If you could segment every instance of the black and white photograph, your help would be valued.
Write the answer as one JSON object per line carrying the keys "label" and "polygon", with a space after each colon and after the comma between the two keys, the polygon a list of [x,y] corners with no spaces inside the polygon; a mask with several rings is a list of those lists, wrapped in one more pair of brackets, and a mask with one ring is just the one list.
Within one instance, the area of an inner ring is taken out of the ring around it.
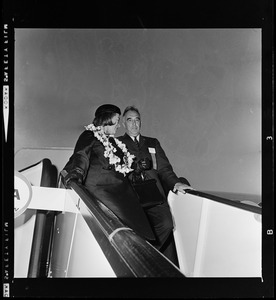
{"label": "black and white photograph", "polygon": [[199,2],[181,6],[154,1],[149,5],[117,1],[74,6],[63,1],[45,3],[34,1],[3,1],[3,36],[2,205],[2,271],[3,297],[150,298],[274,298],[274,178],[273,49],[273,1],[222,1],[204,5]]}

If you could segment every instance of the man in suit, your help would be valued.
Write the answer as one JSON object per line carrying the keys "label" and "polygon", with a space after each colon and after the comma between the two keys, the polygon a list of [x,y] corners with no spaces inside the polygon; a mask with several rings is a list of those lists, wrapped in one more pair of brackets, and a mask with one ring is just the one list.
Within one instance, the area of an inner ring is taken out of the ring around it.
{"label": "man in suit", "polygon": [[[139,111],[135,106],[128,106],[123,113],[123,121],[122,123],[126,131],[126,133],[118,139],[125,143],[130,153],[136,155],[136,161],[134,165],[134,171],[129,177],[135,188],[135,183],[151,180],[155,181],[157,193],[159,193],[159,199],[162,198],[162,203],[157,203],[156,205],[144,206],[144,210],[149,220],[156,237],[156,241],[151,243],[155,247],[176,265],[179,267],[173,235],[173,221],[170,209],[167,200],[167,195],[169,190],[178,191],[184,193],[186,189],[192,189],[188,181],[184,177],[179,178],[174,172],[172,167],[166,155],[159,142],[156,138],[147,137],[140,135],[141,125],[141,119]],[[147,189],[146,185],[142,185],[142,188]],[[143,203],[143,198],[139,200]]]}

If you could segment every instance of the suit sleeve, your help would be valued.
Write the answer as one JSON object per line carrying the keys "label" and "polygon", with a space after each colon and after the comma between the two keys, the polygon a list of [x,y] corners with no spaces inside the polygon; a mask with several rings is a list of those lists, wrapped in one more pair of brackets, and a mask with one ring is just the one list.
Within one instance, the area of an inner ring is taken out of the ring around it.
{"label": "suit sleeve", "polygon": [[163,149],[160,144],[160,143],[156,138],[156,149],[157,169],[159,177],[163,185],[165,185],[166,189],[173,189],[174,186],[177,182],[181,182],[185,184],[190,185],[188,181],[188,180],[183,177],[179,178],[177,176],[173,170],[173,168],[168,159]]}
{"label": "suit sleeve", "polygon": [[74,149],[73,155],[72,155],[67,163],[64,168],[68,173],[69,173],[76,170],[83,175],[83,179],[86,177],[90,162],[90,158],[91,150],[93,143],[95,139],[93,132],[87,130],[82,133],[78,139]]}

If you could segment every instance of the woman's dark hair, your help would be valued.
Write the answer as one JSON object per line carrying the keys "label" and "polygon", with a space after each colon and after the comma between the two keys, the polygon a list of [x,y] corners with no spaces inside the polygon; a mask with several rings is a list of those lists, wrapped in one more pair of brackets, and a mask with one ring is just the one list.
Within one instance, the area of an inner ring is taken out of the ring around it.
{"label": "woman's dark hair", "polygon": [[95,126],[99,126],[114,125],[113,121],[112,123],[112,118],[117,114],[113,112],[104,112],[94,118],[93,123]]}
{"label": "woman's dark hair", "polygon": [[114,105],[110,104],[105,104],[99,107],[98,107],[95,113],[95,117],[93,121],[93,123],[95,126],[99,126],[114,125],[114,123],[112,122],[112,118],[116,115],[117,112],[120,116],[121,114],[120,108]]}

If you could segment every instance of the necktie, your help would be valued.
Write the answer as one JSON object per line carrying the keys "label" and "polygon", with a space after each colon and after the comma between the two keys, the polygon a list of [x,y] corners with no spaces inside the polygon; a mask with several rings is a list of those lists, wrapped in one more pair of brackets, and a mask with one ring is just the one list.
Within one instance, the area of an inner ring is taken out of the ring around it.
{"label": "necktie", "polygon": [[134,137],[134,141],[137,147],[139,148],[139,142],[136,136]]}

